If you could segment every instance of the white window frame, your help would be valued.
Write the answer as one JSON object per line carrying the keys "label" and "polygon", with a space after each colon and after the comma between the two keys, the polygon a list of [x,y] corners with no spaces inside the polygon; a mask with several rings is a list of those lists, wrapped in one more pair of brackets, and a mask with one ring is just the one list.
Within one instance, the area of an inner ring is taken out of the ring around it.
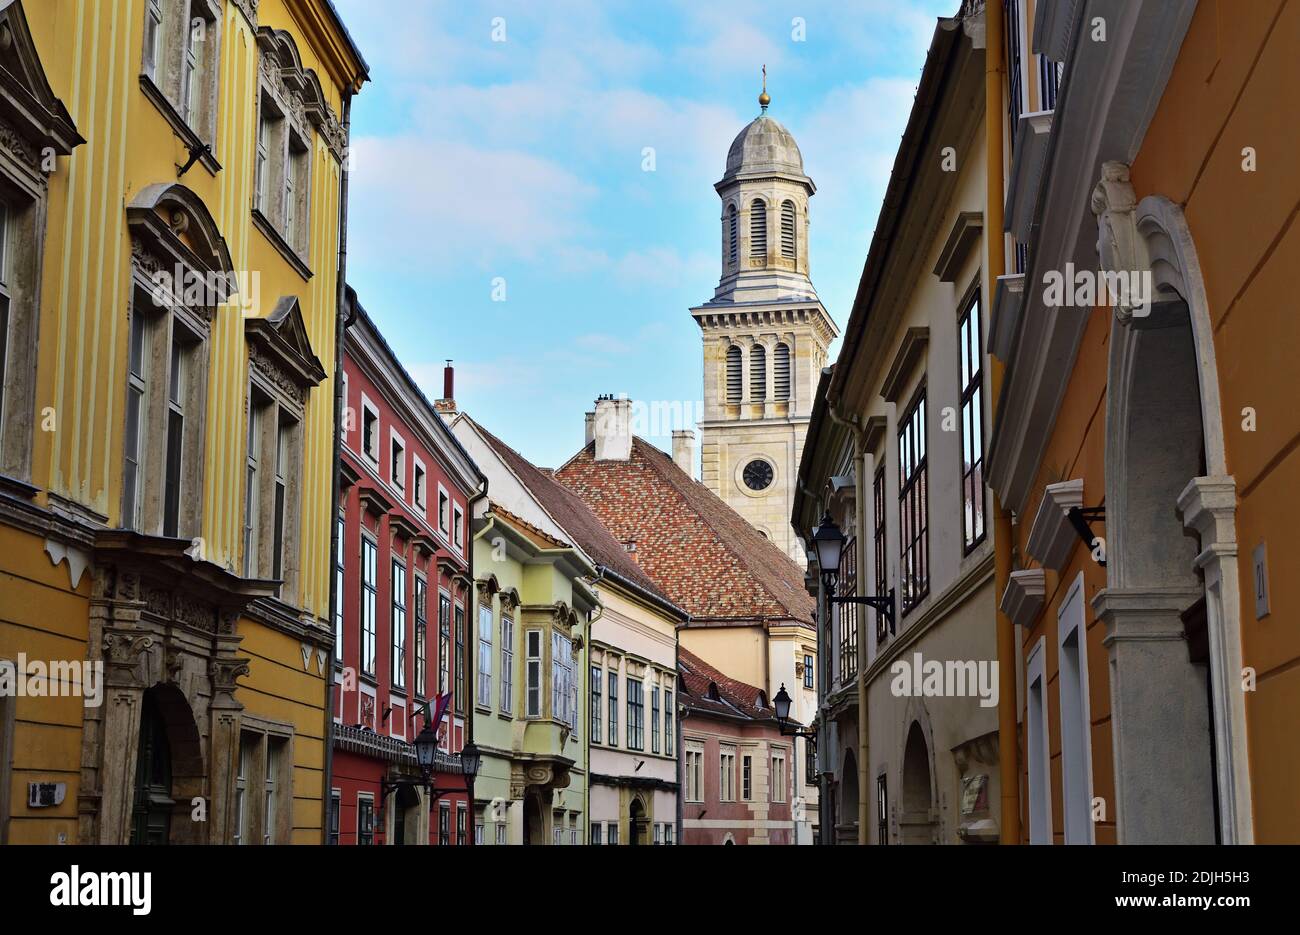
{"label": "white window frame", "polygon": [[492,703],[493,649],[493,641],[495,621],[491,605],[486,603],[480,603],[478,609],[478,683],[476,691],[476,702],[478,706],[490,711]]}
{"label": "white window frame", "polygon": [[[382,446],[382,431],[383,427],[379,408],[368,397],[363,390],[361,399],[362,405],[362,418],[360,428],[359,453],[375,470],[382,478],[382,472],[380,468],[380,457]],[[365,426],[365,418],[367,414],[373,415],[375,422],[375,451],[373,455],[367,448]]]}
{"label": "white window frame", "polygon": [[427,519],[427,489],[428,475],[426,466],[418,454],[412,453],[412,502],[418,509],[423,517]]}
{"label": "white window frame", "polygon": [[[545,674],[543,670],[545,651],[544,629],[531,627],[525,629],[525,717],[529,719],[538,719],[544,717],[544,704]],[[537,646],[535,652],[529,644],[533,636],[536,636]]]}
{"label": "white window frame", "polygon": [[454,549],[458,552],[463,552],[464,542],[463,530],[464,524],[464,510],[462,504],[453,500],[452,507],[452,542]]}
{"label": "white window frame", "polygon": [[724,743],[719,745],[719,802],[736,802],[737,752],[737,747],[733,744]]}
{"label": "white window frame", "polygon": [[501,661],[501,674],[500,711],[504,714],[513,714],[513,663],[514,649],[513,644],[514,622],[513,617],[504,611],[501,615],[501,639],[500,643]]}
{"label": "white window frame", "polygon": [[685,744],[684,755],[684,790],[685,801],[691,803],[704,803],[704,772],[703,761],[705,750],[704,744],[697,741],[687,740]]}
{"label": "white window frame", "polygon": [[407,688],[406,669],[408,658],[406,636],[407,624],[409,617],[408,600],[406,594],[408,577],[406,564],[400,558],[392,557],[390,564],[390,684],[393,689],[404,692]]}
{"label": "white window frame", "polygon": [[[1087,653],[1087,609],[1085,605],[1084,578],[1081,570],[1070,586],[1058,610],[1058,687],[1061,724],[1061,755],[1063,784],[1063,823],[1066,844],[1095,844],[1095,824],[1091,817],[1093,792],[1090,707]],[[1074,653],[1066,646],[1074,635]]]}
{"label": "white window frame", "polygon": [[770,779],[771,801],[775,803],[786,803],[786,775],[785,768],[787,760],[786,748],[781,747],[771,750],[771,774]]}
{"label": "white window frame", "polygon": [[[404,494],[406,490],[406,463],[408,459],[408,451],[405,438],[390,424],[389,429],[389,440],[385,451],[386,455],[384,465],[384,480],[390,487]],[[394,458],[394,448],[400,449],[400,458]]]}
{"label": "white window frame", "polygon": [[1053,841],[1048,685],[1045,673],[1046,637],[1040,637],[1031,651],[1027,660],[1026,692],[1027,696],[1026,757],[1029,796],[1028,809],[1030,843],[1051,845]]}
{"label": "white window frame", "polygon": [[440,482],[437,486],[437,506],[438,514],[437,518],[438,528],[445,540],[450,541],[451,497],[445,486]]}

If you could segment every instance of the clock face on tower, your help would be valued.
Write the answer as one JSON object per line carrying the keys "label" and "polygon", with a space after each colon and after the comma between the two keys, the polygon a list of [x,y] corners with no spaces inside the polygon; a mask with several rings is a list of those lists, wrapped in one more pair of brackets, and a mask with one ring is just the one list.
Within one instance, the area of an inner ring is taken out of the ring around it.
{"label": "clock face on tower", "polygon": [[743,472],[743,480],[747,487],[754,491],[761,491],[767,489],[771,484],[774,478],[773,468],[767,461],[760,459],[754,459],[745,466]]}

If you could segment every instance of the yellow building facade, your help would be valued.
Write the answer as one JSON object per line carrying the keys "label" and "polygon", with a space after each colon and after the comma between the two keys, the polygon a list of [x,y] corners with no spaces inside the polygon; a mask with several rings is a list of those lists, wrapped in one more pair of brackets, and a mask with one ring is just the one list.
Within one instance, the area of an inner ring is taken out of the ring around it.
{"label": "yellow building facade", "polygon": [[326,0],[12,0],[0,3],[0,357],[3,368],[0,463],[0,841],[15,843],[320,843],[328,715],[325,686],[332,643],[330,538],[341,202],[345,195],[348,101],[366,79],[366,65]]}

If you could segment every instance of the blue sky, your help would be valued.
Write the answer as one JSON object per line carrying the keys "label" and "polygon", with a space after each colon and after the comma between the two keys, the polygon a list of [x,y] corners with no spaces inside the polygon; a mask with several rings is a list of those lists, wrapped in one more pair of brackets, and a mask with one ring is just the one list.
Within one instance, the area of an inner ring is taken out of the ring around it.
{"label": "blue sky", "polygon": [[[687,309],[710,298],[720,273],[719,201],[714,191],[731,139],[758,113],[759,67],[766,63],[772,114],[794,133],[818,190],[810,205],[811,276],[829,312],[844,325],[937,16],[954,14],[958,0],[860,0],[856,2],[581,2],[442,3],[419,0],[335,0],[371,68],[371,80],[353,105],[348,278],[398,354],[432,399],[441,395],[441,363],[455,359],[459,405],[538,464],[557,467],[582,444],[582,416],[599,393],[625,394],[635,400],[694,404],[702,397],[700,335]],[[493,41],[494,18],[504,20],[504,42]],[[654,171],[643,170],[645,148],[654,149]],[[505,301],[492,300],[497,279],[504,280]]]}

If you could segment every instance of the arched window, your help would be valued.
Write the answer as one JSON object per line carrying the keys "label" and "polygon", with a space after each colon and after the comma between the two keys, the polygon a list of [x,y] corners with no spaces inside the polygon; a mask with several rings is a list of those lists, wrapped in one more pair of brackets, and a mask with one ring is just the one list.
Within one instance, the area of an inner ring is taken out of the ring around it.
{"label": "arched window", "polygon": [[741,348],[736,345],[731,345],[727,352],[727,402],[735,404],[741,402],[742,392],[742,369]]}
{"label": "arched window", "polygon": [[751,248],[750,253],[751,257],[765,258],[767,254],[767,231],[766,204],[760,199],[755,199],[751,205]]}
{"label": "arched window", "polygon": [[755,344],[750,350],[751,400],[759,401],[765,400],[767,395],[766,376],[766,354],[764,345]]}
{"label": "arched window", "polygon": [[738,254],[738,219],[736,207],[733,203],[728,209],[728,236],[729,240],[728,257],[728,262],[733,264],[737,262]]}
{"label": "arched window", "polygon": [[782,204],[781,215],[781,253],[784,258],[791,259],[796,258],[796,214],[794,202],[787,200]]}
{"label": "arched window", "polygon": [[775,399],[780,401],[789,400],[790,396],[790,358],[789,347],[784,343],[778,343],[774,350],[774,391]]}

